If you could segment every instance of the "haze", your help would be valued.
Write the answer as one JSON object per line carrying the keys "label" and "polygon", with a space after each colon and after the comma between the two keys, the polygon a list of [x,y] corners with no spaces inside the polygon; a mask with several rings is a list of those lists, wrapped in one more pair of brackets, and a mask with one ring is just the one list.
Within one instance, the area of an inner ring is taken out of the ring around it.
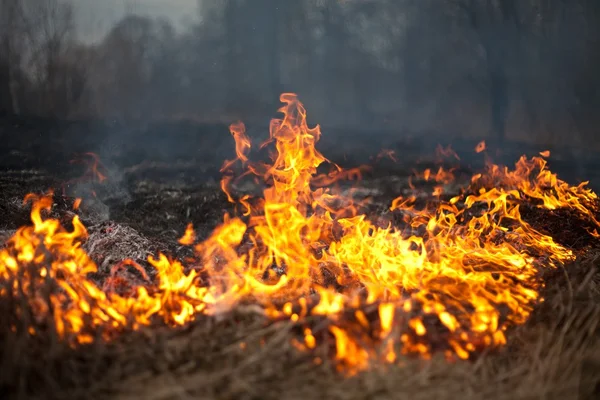
{"label": "haze", "polygon": [[143,15],[158,18],[167,18],[175,27],[180,27],[190,20],[196,18],[198,6],[198,0],[80,0],[68,0],[73,4],[77,27],[81,40],[88,42],[93,42],[101,40],[114,24],[128,14]]}
{"label": "haze", "polygon": [[65,0],[5,0],[0,3],[0,41],[8,51],[0,52],[0,111],[66,118],[119,118],[146,122],[158,118],[187,118],[206,122],[267,121],[279,106],[278,97],[283,92],[295,92],[310,111],[310,122],[363,132],[389,132],[394,135],[418,135],[526,140],[543,146],[550,142],[586,147],[600,145],[597,129],[600,124],[600,51],[600,1],[594,0],[407,0],[71,0],[68,6]]}

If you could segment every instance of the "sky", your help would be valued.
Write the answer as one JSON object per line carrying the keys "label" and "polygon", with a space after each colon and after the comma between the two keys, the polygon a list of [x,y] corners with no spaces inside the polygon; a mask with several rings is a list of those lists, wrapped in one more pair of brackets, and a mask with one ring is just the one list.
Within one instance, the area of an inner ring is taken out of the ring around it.
{"label": "sky", "polygon": [[154,17],[165,17],[172,21],[175,26],[183,26],[188,21],[195,18],[197,14],[197,0],[69,0],[73,5],[76,18],[76,23],[81,40],[88,42],[94,42],[100,40],[108,31],[113,24],[127,14],[131,13],[151,16]]}

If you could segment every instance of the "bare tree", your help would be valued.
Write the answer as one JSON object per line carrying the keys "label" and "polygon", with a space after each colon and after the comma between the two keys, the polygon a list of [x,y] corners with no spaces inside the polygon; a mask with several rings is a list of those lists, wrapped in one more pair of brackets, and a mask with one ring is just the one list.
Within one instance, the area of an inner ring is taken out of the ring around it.
{"label": "bare tree", "polygon": [[[129,15],[120,20],[111,30],[96,50],[96,60],[90,71],[90,82],[95,93],[95,102],[98,113],[131,119],[137,119],[152,114],[163,115],[168,112],[175,113],[173,105],[179,96],[177,75],[181,70],[178,59],[191,49],[179,48],[172,25],[167,22],[134,15]],[[179,57],[174,53],[179,52]]]}
{"label": "bare tree", "polygon": [[240,79],[241,72],[240,69],[240,58],[241,48],[239,28],[239,22],[241,18],[240,2],[235,0],[226,0],[224,17],[226,29],[226,44],[227,52],[226,63],[227,85],[226,89],[227,95],[227,107],[234,112],[239,108],[240,97],[239,93],[241,84]]}
{"label": "bare tree", "polygon": [[131,15],[119,21],[99,44],[78,44],[73,25],[73,8],[63,0],[0,0],[0,108],[13,113],[33,112],[63,117],[85,112],[90,104],[98,115],[131,117],[184,115],[218,119],[249,118],[271,112],[280,92],[297,91],[311,106],[315,118],[329,125],[378,124],[391,117],[396,128],[406,128],[414,132],[450,130],[480,135],[482,130],[490,130],[500,143],[511,129],[554,128],[552,122],[570,114],[582,127],[595,118],[600,84],[597,78],[600,8],[595,0],[397,0],[198,0],[200,20],[183,33],[163,21]]}
{"label": "bare tree", "polygon": [[[79,59],[69,54],[74,48],[74,24],[71,4],[60,0],[0,0],[0,46],[2,50],[0,57],[0,89],[2,108],[17,114],[22,112],[60,116],[67,116],[73,103],[77,101],[83,82],[83,70]],[[27,96],[26,102],[20,100]]]}
{"label": "bare tree", "polygon": [[506,132],[506,124],[509,108],[509,85],[508,76],[511,62],[517,60],[520,53],[520,33],[521,27],[516,0],[460,0],[457,4],[467,18],[468,24],[472,28],[484,51],[489,82],[489,95],[492,129],[495,139],[500,142],[504,140]]}
{"label": "bare tree", "polygon": [[62,116],[68,115],[69,109],[69,66],[65,64],[68,52],[72,47],[74,39],[74,29],[73,10],[71,4],[58,0],[40,0],[28,4],[26,10],[32,29],[29,67],[40,92],[40,109],[51,115]]}
{"label": "bare tree", "polygon": [[19,0],[0,0],[0,47],[2,52],[0,56],[0,108],[13,113],[19,114],[21,110],[18,93],[19,89],[19,82],[21,77],[22,55],[25,45],[25,36],[28,32],[23,7],[23,2]]}

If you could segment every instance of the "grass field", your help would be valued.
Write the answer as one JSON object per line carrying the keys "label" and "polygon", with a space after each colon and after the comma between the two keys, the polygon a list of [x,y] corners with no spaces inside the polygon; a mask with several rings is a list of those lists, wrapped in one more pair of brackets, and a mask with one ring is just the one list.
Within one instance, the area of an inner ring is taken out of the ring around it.
{"label": "grass field", "polygon": [[[123,336],[112,344],[97,344],[73,351],[49,337],[30,338],[7,332],[5,320],[2,324],[1,372],[0,387],[4,398],[167,399],[293,399],[316,398],[355,399],[377,398],[448,399],[460,398],[479,399],[595,399],[600,387],[600,253],[592,251],[581,260],[547,277],[546,301],[538,307],[529,321],[509,332],[507,346],[471,360],[450,364],[436,356],[432,360],[402,359],[394,366],[373,365],[369,371],[348,378],[337,372],[327,353],[331,349],[325,344],[310,354],[300,352],[290,345],[294,326],[290,323],[270,323],[248,309],[239,309],[217,320],[206,317],[186,328],[177,330],[149,329]],[[3,300],[0,318],[5,319],[11,312],[11,305]],[[317,366],[313,360],[318,354],[325,362]]]}
{"label": "grass field", "polygon": [[[432,360],[402,358],[393,366],[373,363],[367,371],[349,377],[337,371],[331,342],[324,341],[312,352],[300,352],[290,342],[298,336],[298,327],[291,322],[271,322],[247,304],[217,317],[200,316],[193,324],[177,329],[154,326],[123,334],[109,343],[98,340],[91,344],[73,349],[58,340],[51,320],[34,321],[46,333],[32,337],[9,327],[26,323],[15,311],[24,298],[2,296],[0,300],[0,398],[43,399],[257,399],[379,399],[398,398],[421,399],[594,399],[600,397],[600,243],[585,237],[578,222],[566,214],[532,216],[537,226],[576,250],[577,260],[558,269],[544,271],[543,302],[537,305],[528,322],[507,331],[507,346],[475,356],[471,360],[449,363],[437,354]],[[119,179],[97,190],[102,200],[82,210],[82,218],[91,233],[86,247],[99,266],[119,258],[132,257],[141,262],[147,254],[165,250],[181,259],[187,254],[175,242],[187,222],[193,222],[202,238],[213,228],[228,204],[215,185],[206,185],[207,162],[190,158],[188,163],[181,161],[185,146],[180,143],[177,161],[166,158],[154,163],[144,159],[163,154],[158,147],[139,154],[137,161],[119,167]],[[28,210],[19,203],[25,193],[59,186],[67,179],[56,170],[57,161],[63,162],[70,151],[57,145],[55,152],[35,153],[50,148],[49,141],[61,139],[65,145],[78,135],[39,138],[32,133],[33,140],[9,138],[22,149],[12,151],[0,160],[4,172],[0,178],[0,242],[4,242],[18,227],[28,223]],[[58,199],[54,216],[68,223],[70,203]],[[365,186],[391,188],[389,181],[365,181]],[[126,153],[132,148],[116,153],[119,159],[130,161]],[[76,150],[88,150],[89,144],[79,143]],[[109,226],[112,236],[99,234]],[[24,158],[22,170],[16,169]]]}

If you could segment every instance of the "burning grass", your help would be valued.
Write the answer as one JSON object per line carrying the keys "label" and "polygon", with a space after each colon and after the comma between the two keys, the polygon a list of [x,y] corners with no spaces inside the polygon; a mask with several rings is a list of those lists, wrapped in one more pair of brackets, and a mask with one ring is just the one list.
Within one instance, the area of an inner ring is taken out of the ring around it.
{"label": "burning grass", "polygon": [[[338,375],[330,362],[331,348],[324,342],[310,355],[299,351],[289,343],[296,337],[296,324],[288,321],[272,323],[252,311],[241,308],[218,318],[202,317],[185,328],[173,329],[146,329],[122,336],[109,343],[99,341],[92,345],[73,349],[47,335],[34,337],[16,334],[6,329],[7,319],[15,305],[3,300],[1,304],[1,361],[0,388],[5,398],[22,398],[59,399],[70,398],[101,399],[105,398],[162,400],[179,398],[268,399],[332,398],[337,399],[390,398],[466,398],[513,399],[517,398],[592,399],[598,394],[598,372],[600,368],[600,343],[598,339],[600,319],[600,256],[597,252],[546,277],[548,284],[542,293],[547,300],[538,306],[527,323],[509,331],[507,345],[499,351],[482,354],[475,362],[461,361],[450,365],[438,357],[427,361],[401,357],[395,366],[379,366],[350,378]],[[313,355],[319,355],[324,363],[314,364]]]}
{"label": "burning grass", "polygon": [[[145,397],[169,398],[187,395],[235,396],[265,384],[264,377],[286,382],[282,374],[305,374],[317,387],[323,375],[334,389],[362,384],[361,396],[375,394],[368,386],[390,373],[418,377],[415,386],[447,378],[450,385],[469,374],[517,390],[532,390],[533,385],[517,384],[510,371],[527,365],[543,383],[560,377],[561,387],[588,389],[594,380],[583,375],[582,363],[596,363],[598,310],[595,304],[574,305],[580,296],[597,297],[597,269],[593,249],[598,243],[598,200],[585,185],[569,186],[547,170],[544,158],[520,159],[513,170],[491,164],[457,195],[446,195],[445,187],[456,180],[452,170],[426,170],[417,177],[433,184],[425,192],[411,183],[412,192],[392,200],[387,219],[374,214],[372,200],[355,186],[344,189],[337,183],[361,175],[362,169],[346,171],[329,162],[314,148],[321,131],[307,126],[305,110],[293,94],[283,94],[283,119],[272,121],[268,145],[274,145],[270,163],[250,162],[251,143],[242,124],[231,125],[238,158],[224,163],[222,189],[237,209],[199,243],[191,225],[180,242],[191,247],[184,259],[177,260],[161,254],[147,259],[151,267],[141,265],[147,243],[130,228],[105,225],[89,233],[76,215],[68,223],[48,216],[53,197],[29,195],[33,226],[19,229],[0,253],[0,299],[6,310],[4,359],[15,363],[19,381],[33,382],[41,371],[28,364],[29,357],[42,357],[47,365],[62,364],[46,378],[72,389],[98,384],[89,377],[97,372],[111,378],[96,387],[136,395],[150,388]],[[231,187],[249,178],[264,188],[260,196],[231,191]],[[573,281],[554,274],[575,262],[591,271]],[[554,227],[567,216],[583,241],[576,242]],[[85,367],[71,379],[61,372],[72,361],[76,365],[82,358],[97,371]],[[549,285],[554,281],[568,283],[569,298],[561,298]],[[136,240],[125,247],[110,234],[117,230]],[[30,394],[33,387],[11,385],[14,376],[5,382],[12,390]],[[475,392],[485,394],[487,389],[466,377]],[[557,377],[570,361],[578,368]],[[557,314],[547,321],[537,319],[544,311]],[[59,349],[47,356],[39,353],[43,348]],[[124,366],[108,372],[106,365],[113,363]],[[29,355],[16,361],[17,350]],[[328,163],[330,172],[316,171]],[[148,365],[139,372],[133,365]],[[199,388],[204,379],[209,388]],[[450,372],[447,361],[455,362]]]}

